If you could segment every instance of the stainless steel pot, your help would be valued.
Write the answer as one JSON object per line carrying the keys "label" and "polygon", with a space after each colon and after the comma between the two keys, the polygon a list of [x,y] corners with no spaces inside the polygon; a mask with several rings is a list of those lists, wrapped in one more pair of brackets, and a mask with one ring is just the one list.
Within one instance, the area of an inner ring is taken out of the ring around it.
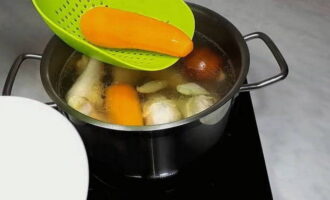
{"label": "stainless steel pot", "polygon": [[[283,57],[273,42],[265,33],[257,32],[244,36],[226,19],[213,11],[195,4],[189,3],[195,16],[196,22],[196,30],[209,38],[221,46],[232,61],[237,79],[235,84],[223,99],[210,108],[192,117],[176,122],[154,126],[132,127],[109,124],[95,120],[76,111],[68,106],[58,90],[58,78],[65,63],[74,50],[54,36],[48,44],[42,56],[34,54],[25,54],[18,57],[13,65],[7,78],[2,95],[10,95],[16,74],[23,61],[27,59],[41,59],[40,72],[45,90],[61,111],[65,113],[81,134],[87,150],[91,167],[98,176],[102,177],[108,172],[115,172],[129,177],[144,178],[157,178],[168,177],[177,173],[179,169],[183,167],[205,152],[218,142],[225,128],[231,105],[238,93],[258,89],[284,79],[288,74],[288,67]],[[244,84],[249,68],[249,52],[246,42],[253,39],[260,39],[266,44],[273,54],[280,68],[281,72],[275,76],[259,82],[250,84]]]}

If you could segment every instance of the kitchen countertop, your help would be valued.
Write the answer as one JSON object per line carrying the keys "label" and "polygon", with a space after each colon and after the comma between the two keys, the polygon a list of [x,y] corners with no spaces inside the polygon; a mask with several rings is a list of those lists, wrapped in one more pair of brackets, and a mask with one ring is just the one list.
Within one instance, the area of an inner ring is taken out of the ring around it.
{"label": "kitchen countertop", "polygon": [[[236,0],[189,0],[193,2],[208,7],[226,17],[244,34],[256,31],[262,31],[269,35],[278,46],[289,64],[290,72],[289,76],[284,82],[256,91],[252,92],[252,96],[267,167],[274,199],[279,200],[290,200],[294,199],[305,200],[326,200],[330,194],[330,104],[330,91],[328,87],[330,82],[330,1],[324,0],[252,0],[248,1]],[[30,0],[2,0],[0,8],[0,87],[1,91],[10,66],[17,55],[27,52],[41,53],[52,34],[41,20],[33,8]],[[29,97],[43,101],[49,100],[41,85],[38,66],[38,61],[27,61],[18,75],[14,88],[14,95]],[[251,68],[248,76],[249,82],[257,81],[279,72],[275,62],[266,46],[259,41],[250,41],[249,45],[251,54]]]}

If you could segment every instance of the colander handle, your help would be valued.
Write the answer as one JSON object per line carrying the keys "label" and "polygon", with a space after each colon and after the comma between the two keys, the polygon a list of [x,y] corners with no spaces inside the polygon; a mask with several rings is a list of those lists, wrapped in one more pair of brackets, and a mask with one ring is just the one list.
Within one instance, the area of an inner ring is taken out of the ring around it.
{"label": "colander handle", "polygon": [[280,73],[274,76],[258,82],[248,84],[244,84],[240,89],[240,92],[245,92],[261,88],[275,83],[286,78],[288,74],[289,71],[288,66],[284,58],[279,50],[275,44],[269,36],[264,33],[260,32],[255,32],[244,36],[244,40],[249,41],[255,39],[261,39],[266,45],[269,48],[277,62],[280,68]]}
{"label": "colander handle", "polygon": [[[7,76],[2,93],[3,96],[10,96],[12,92],[12,90],[16,77],[17,73],[21,66],[24,61],[29,59],[40,60],[42,59],[42,55],[38,54],[23,54],[19,56],[18,56],[12,65],[10,70]],[[46,103],[46,104],[54,108],[57,108],[56,104],[52,102]]]}

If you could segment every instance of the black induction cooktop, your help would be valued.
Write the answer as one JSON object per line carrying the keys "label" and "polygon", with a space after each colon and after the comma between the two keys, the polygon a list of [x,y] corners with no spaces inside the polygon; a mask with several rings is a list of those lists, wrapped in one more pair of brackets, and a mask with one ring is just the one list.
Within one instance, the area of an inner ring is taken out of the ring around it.
{"label": "black induction cooktop", "polygon": [[91,173],[90,186],[88,200],[142,199],[172,200],[177,199],[236,199],[271,200],[272,196],[261,145],[251,100],[249,93],[241,93],[237,99],[231,112],[229,123],[226,129],[226,133],[216,146],[207,153],[186,168],[182,169],[178,174],[172,178],[154,181],[148,180],[127,180],[113,174],[113,183],[104,183]]}

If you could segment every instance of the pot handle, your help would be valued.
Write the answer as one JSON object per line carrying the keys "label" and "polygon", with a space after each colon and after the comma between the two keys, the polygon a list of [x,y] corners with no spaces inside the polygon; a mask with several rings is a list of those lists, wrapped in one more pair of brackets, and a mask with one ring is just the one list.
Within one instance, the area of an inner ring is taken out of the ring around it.
{"label": "pot handle", "polygon": [[261,39],[271,51],[279,66],[281,71],[280,73],[272,77],[266,79],[259,82],[247,84],[245,84],[240,88],[240,92],[245,92],[261,88],[270,85],[286,78],[288,74],[289,70],[286,61],[277,47],[270,37],[264,33],[260,32],[255,32],[244,36],[244,40],[249,41],[255,39]]}
{"label": "pot handle", "polygon": [[[18,56],[12,65],[10,70],[7,76],[2,93],[3,96],[10,96],[12,92],[12,88],[15,81],[16,76],[22,64],[25,60],[32,59],[37,60],[41,60],[42,56],[43,55],[37,54],[23,54],[19,56]],[[52,102],[46,103],[46,104],[54,108],[57,108],[56,104]]]}

